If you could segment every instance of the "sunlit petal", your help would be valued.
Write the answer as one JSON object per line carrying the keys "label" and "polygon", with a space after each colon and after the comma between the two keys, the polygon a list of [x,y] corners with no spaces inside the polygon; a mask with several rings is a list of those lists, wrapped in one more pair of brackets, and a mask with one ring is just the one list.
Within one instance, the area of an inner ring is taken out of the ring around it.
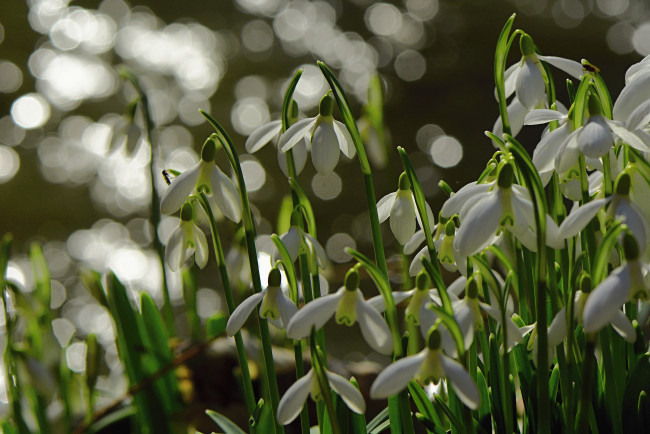
{"label": "sunlit petal", "polygon": [[396,394],[408,386],[408,384],[416,375],[425,359],[427,350],[423,350],[418,354],[400,359],[391,364],[378,375],[371,387],[370,392],[370,396],[374,399],[382,399]]}
{"label": "sunlit petal", "polygon": [[587,203],[572,211],[559,227],[558,236],[563,239],[570,238],[576,235],[586,227],[586,226],[611,199],[610,197],[605,199],[598,199]]}
{"label": "sunlit petal", "polygon": [[560,121],[564,119],[566,115],[556,110],[544,109],[536,109],[529,112],[526,116],[524,122],[525,125],[535,125],[552,122],[553,121]]}
{"label": "sunlit petal", "polygon": [[635,342],[637,337],[636,332],[633,325],[627,317],[621,310],[617,310],[613,315],[610,321],[611,326],[616,330],[616,332],[628,342],[633,343]]}
{"label": "sunlit petal", "polygon": [[286,327],[287,336],[291,339],[301,339],[309,335],[313,328],[320,329],[329,320],[336,310],[340,299],[346,289],[342,288],[336,293],[320,297],[308,303],[298,310]]}
{"label": "sunlit petal", "polygon": [[363,336],[367,343],[376,351],[382,354],[390,355],[393,349],[391,332],[381,314],[365,302],[359,291],[359,297],[356,304],[357,319]]}
{"label": "sunlit petal", "polygon": [[226,327],[226,331],[229,336],[233,336],[239,331],[255,308],[260,304],[267,291],[265,288],[263,291],[250,296],[240,303],[230,316]]}
{"label": "sunlit petal", "polygon": [[494,194],[490,194],[479,201],[467,211],[467,214],[461,223],[454,240],[454,247],[462,256],[470,256],[475,254],[485,248],[492,239],[499,225],[502,215],[501,195],[496,190]]}
{"label": "sunlit petal", "polygon": [[192,193],[199,176],[201,162],[192,168],[185,171],[175,178],[173,179],[171,184],[165,191],[161,199],[160,209],[161,213],[166,215],[171,214],[179,210],[188,197]]}
{"label": "sunlit petal", "polygon": [[278,120],[270,122],[261,126],[252,133],[245,142],[245,148],[248,153],[252,153],[256,152],[264,146],[270,141],[279,137],[282,127],[282,122]]}
{"label": "sunlit petal", "polygon": [[284,295],[281,291],[277,296],[276,301],[282,322],[282,326],[286,328],[287,325],[298,310],[296,306],[289,298]]}
{"label": "sunlit petal", "polygon": [[215,166],[210,172],[210,183],[212,190],[212,199],[214,200],[221,211],[227,218],[234,222],[239,222],[241,219],[241,203],[238,191],[233,182],[220,170]]}
{"label": "sunlit petal", "polygon": [[628,298],[631,280],[629,264],[625,265],[617,269],[598,285],[588,297],[583,312],[583,325],[586,332],[591,333],[597,332],[610,322],[616,313]]}
{"label": "sunlit petal", "polygon": [[479,409],[480,401],[480,394],[476,385],[470,376],[461,364],[443,354],[440,360],[445,373],[445,374],[454,388],[454,390],[462,402],[468,407],[473,410]]}
{"label": "sunlit petal", "polygon": [[390,226],[393,233],[398,242],[402,245],[409,241],[415,232],[416,226],[415,211],[411,197],[410,191],[406,191],[398,190],[396,197],[390,212]]}
{"label": "sunlit petal", "polygon": [[539,69],[531,57],[525,59],[520,72],[517,78],[516,89],[517,97],[522,104],[529,109],[534,109],[544,100],[545,86],[543,77]]}
{"label": "sunlit petal", "polygon": [[650,99],[650,71],[638,75],[635,79],[628,83],[621,92],[614,105],[613,110],[613,119],[620,121],[626,122],[635,109],[647,100]]}
{"label": "sunlit petal", "polygon": [[311,145],[312,145],[311,151],[312,161],[317,171],[322,174],[327,174],[332,172],[336,166],[338,162],[340,154],[340,150],[337,137],[331,119],[329,120],[324,120],[317,125],[312,137]]}
{"label": "sunlit petal", "polygon": [[307,136],[316,123],[317,117],[300,120],[293,125],[286,131],[282,135],[278,144],[279,149],[283,152],[285,152],[294,147],[301,140],[306,136]]}
{"label": "sunlit petal", "polygon": [[186,247],[185,232],[182,226],[180,224],[171,235],[167,243],[165,254],[165,261],[172,271],[177,271],[181,266],[184,263],[185,257],[184,258]]}
{"label": "sunlit petal", "polygon": [[286,391],[279,403],[277,413],[277,422],[283,425],[288,424],[296,418],[301,411],[308,396],[311,388],[314,374],[312,369],[306,375],[299,379]]}
{"label": "sunlit petal", "polygon": [[349,408],[356,413],[363,414],[366,408],[365,402],[360,392],[356,387],[343,377],[337,374],[325,370],[330,386],[337,392]]}
{"label": "sunlit petal", "polygon": [[409,241],[404,245],[403,250],[404,254],[409,255],[413,253],[417,248],[420,245],[425,241],[426,237],[424,232],[421,228],[420,230],[416,231]]}
{"label": "sunlit petal", "polygon": [[192,224],[192,231],[194,239],[195,255],[195,261],[198,267],[202,269],[207,265],[209,255],[208,250],[208,245],[206,237],[204,233],[199,228]]}
{"label": "sunlit petal", "polygon": [[345,156],[349,158],[353,158],[355,156],[356,150],[352,139],[348,130],[346,126],[340,122],[335,120],[333,124],[335,133],[338,139],[339,147]]}
{"label": "sunlit petal", "polygon": [[380,223],[384,222],[390,215],[390,211],[394,203],[397,192],[391,192],[380,199],[377,205],[378,218]]}
{"label": "sunlit petal", "polygon": [[560,57],[550,56],[543,56],[539,55],[538,58],[544,61],[565,72],[575,78],[579,80],[584,73],[584,69],[581,63],[568,59]]}
{"label": "sunlit petal", "polygon": [[466,185],[448,199],[446,201],[443,205],[441,211],[441,217],[449,218],[456,214],[459,214],[462,208],[471,201],[475,201],[479,197],[490,190],[494,185],[494,183],[485,183],[477,184],[475,181]]}

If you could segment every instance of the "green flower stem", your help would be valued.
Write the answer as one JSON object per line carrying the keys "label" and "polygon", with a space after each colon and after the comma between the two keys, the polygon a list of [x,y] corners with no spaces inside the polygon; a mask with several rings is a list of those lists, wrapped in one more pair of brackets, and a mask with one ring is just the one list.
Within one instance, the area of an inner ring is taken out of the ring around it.
{"label": "green flower stem", "polygon": [[[216,260],[220,273],[221,281],[225,296],[230,316],[236,308],[233,295],[231,289],[224,255],[217,229],[213,213],[205,193],[201,192],[198,198],[201,205],[208,216],[212,237],[214,252]],[[256,407],[255,398],[244,345],[242,336],[240,330],[234,335],[237,354],[241,372],[244,396],[249,416],[251,417]]]}
{"label": "green flower stem", "polygon": [[[620,371],[614,369],[612,357],[612,346],[610,340],[610,333],[609,326],[601,330],[599,334],[600,344],[605,376],[604,398],[607,403],[608,410],[611,420],[614,434],[622,434],[623,432],[621,417],[621,410],[622,394],[618,389],[619,387],[616,381],[615,373]],[[619,358],[624,355],[617,351],[616,356]]]}
{"label": "green flower stem", "polygon": [[[214,118],[202,110],[201,112],[217,131],[216,136],[226,152],[232,168],[236,176],[242,207],[242,219],[245,231],[246,241],[254,293],[262,292],[257,252],[255,241],[256,233],[245,183],[238,156],[230,138],[225,130]],[[284,433],[284,427],[277,423],[277,410],[279,402],[279,394],[267,320],[259,317],[259,326],[263,357],[271,402],[276,434]]]}
{"label": "green flower stem", "polygon": [[322,397],[325,403],[330,422],[331,428],[333,434],[341,434],[341,432],[336,416],[332,395],[329,384],[322,361],[325,357],[321,350],[316,343],[316,338],[314,334],[314,330],[312,330],[310,341],[312,360],[312,370],[313,368],[318,381]]}
{"label": "green flower stem", "polygon": [[605,196],[608,197],[612,194],[613,188],[613,181],[611,175],[611,167],[610,154],[608,153],[603,155],[602,159],[603,167],[603,184],[604,188]]}
{"label": "green flower stem", "polygon": [[[512,280],[512,275],[509,273],[504,286],[504,293],[502,298],[499,302],[499,306],[501,313],[502,335],[502,339],[504,350],[503,361],[502,384],[502,407],[504,412],[505,432],[513,432],[512,407],[511,391],[509,375],[510,371],[508,348],[507,332],[506,321],[508,320],[506,312],[507,300]],[[513,236],[508,233],[509,238]]]}
{"label": "green flower stem", "polygon": [[596,363],[594,352],[595,348],[595,336],[587,336],[587,344],[585,350],[585,355],[583,367],[582,388],[579,409],[577,419],[577,426],[576,431],[580,434],[586,434],[590,433],[588,424],[589,414],[592,410],[592,391],[594,370]]}
{"label": "green flower stem", "polygon": [[359,162],[363,177],[371,228],[375,259],[377,266],[384,276],[388,278],[387,267],[377,211],[373,180],[370,166],[360,134],[346,96],[336,78],[327,66],[322,62],[318,62],[318,65],[329,84],[335,98],[344,122],[352,138],[358,157]]}
{"label": "green flower stem", "polygon": [[494,74],[500,114],[504,134],[511,134],[511,130],[507,110],[507,103],[505,95],[505,65],[510,46],[512,42],[508,41],[510,32],[516,14],[512,14],[509,18],[503,28],[497,42],[497,46],[495,51]]}
{"label": "green flower stem", "polygon": [[[586,243],[586,271],[591,273],[591,268],[593,264],[596,251],[596,245],[594,228],[591,221],[585,228],[582,233]],[[580,177],[581,193],[582,197],[581,204],[582,206],[590,201],[588,181],[584,156],[579,156],[579,166],[581,175]]]}
{"label": "green flower stem", "polygon": [[158,228],[161,221],[159,193],[157,187],[156,180],[159,175],[155,166],[156,160],[156,154],[152,136],[153,124],[150,113],[148,98],[135,75],[129,69],[123,68],[119,73],[134,86],[139,96],[141,108],[144,120],[147,139],[150,149],[150,155],[149,170],[151,190],[150,205],[150,219],[153,229],[153,238],[152,243],[159,259],[162,275],[163,310],[166,326],[170,336],[175,336],[174,317],[166,274],[165,259],[165,250],[158,234]]}

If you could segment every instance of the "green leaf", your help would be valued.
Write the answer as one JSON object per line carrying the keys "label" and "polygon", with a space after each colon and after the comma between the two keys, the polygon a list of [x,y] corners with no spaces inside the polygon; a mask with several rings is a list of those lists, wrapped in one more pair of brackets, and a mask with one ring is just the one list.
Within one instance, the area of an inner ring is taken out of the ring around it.
{"label": "green leaf", "polygon": [[283,198],[278,213],[276,229],[277,233],[281,234],[285,233],[289,230],[291,223],[291,215],[293,211],[293,201],[291,195],[286,194]]}
{"label": "green leaf", "polygon": [[294,75],[288,86],[284,96],[283,104],[282,109],[282,132],[285,132],[289,128],[290,124],[290,111],[292,98],[296,87],[303,73],[303,69],[298,69]]}
{"label": "green leaf", "polygon": [[627,228],[622,221],[615,221],[609,228],[599,245],[597,250],[592,268],[592,287],[596,287],[608,274],[608,264],[611,251],[615,246],[621,232]]}
{"label": "green leaf", "polygon": [[50,309],[51,287],[51,276],[40,244],[33,242],[30,247],[30,259],[32,264],[36,286],[35,296],[39,301],[46,317],[49,316]]}
{"label": "green leaf", "polygon": [[425,418],[437,426],[442,426],[443,424],[435,410],[433,404],[420,385],[414,381],[410,381],[408,388],[411,396],[418,410],[422,415]]}
{"label": "green leaf", "polygon": [[137,408],[133,405],[128,405],[112,412],[91,425],[87,428],[86,432],[90,434],[102,432],[111,432],[111,426],[126,419],[132,418],[137,415]]}
{"label": "green leaf", "polygon": [[507,113],[507,103],[505,95],[505,66],[510,44],[508,42],[515,15],[513,13],[506,22],[497,41],[497,46],[495,52],[494,69],[495,85],[497,92],[497,97],[499,105],[499,110],[503,126],[503,133],[511,133],[509,121]]}
{"label": "green leaf", "polygon": [[389,411],[388,407],[386,407],[373,418],[367,425],[367,429],[371,432],[373,432],[376,428],[384,423],[384,422],[389,421],[388,417],[389,415]]}
{"label": "green leaf", "polygon": [[447,417],[453,426],[454,427],[461,432],[465,432],[463,425],[461,421],[454,413],[444,401],[440,396],[436,395],[433,402],[435,407],[441,410]]}
{"label": "green leaf", "polygon": [[225,332],[227,323],[227,318],[225,314],[220,311],[209,318],[206,323],[206,331],[207,339],[210,340],[215,338],[219,336]]}
{"label": "green leaf", "polygon": [[224,431],[224,434],[244,434],[246,433],[227,417],[215,411],[210,410],[206,410],[206,414]]}
{"label": "green leaf", "polygon": [[281,263],[286,275],[290,291],[291,298],[294,303],[297,303],[298,299],[298,288],[296,275],[294,266],[289,253],[285,245],[277,234],[272,234],[271,239],[279,252],[281,259]]}
{"label": "green leaf", "polygon": [[[623,394],[622,407],[622,412],[623,432],[628,433],[636,433],[647,432],[648,428],[648,414],[642,414],[638,411],[648,409],[648,400],[647,396],[650,392],[650,354],[645,354],[639,361],[629,377],[628,382]],[[645,392],[645,398],[640,399],[642,392]],[[647,425],[641,425],[642,422]]]}
{"label": "green leaf", "polygon": [[146,327],[145,329],[150,340],[156,356],[163,363],[169,363],[173,357],[172,352],[169,346],[169,336],[162,316],[152,297],[147,293],[142,293],[140,301],[141,301],[142,316]]}
{"label": "green leaf", "polygon": [[312,206],[310,201],[307,195],[301,185],[294,179],[290,179],[290,182],[292,190],[298,197],[305,219],[306,219],[308,228],[307,229],[309,234],[315,238],[317,238],[316,227],[316,221]]}

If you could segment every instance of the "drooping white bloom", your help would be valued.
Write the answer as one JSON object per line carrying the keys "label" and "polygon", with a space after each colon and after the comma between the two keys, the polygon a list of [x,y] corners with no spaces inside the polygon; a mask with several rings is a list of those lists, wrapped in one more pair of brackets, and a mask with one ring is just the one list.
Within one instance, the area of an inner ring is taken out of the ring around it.
{"label": "drooping white bloom", "polygon": [[373,399],[382,399],[396,394],[405,388],[412,379],[416,379],[426,383],[437,382],[443,378],[447,378],[462,402],[471,409],[476,410],[480,404],[480,395],[478,389],[469,375],[461,364],[444,354],[441,349],[442,338],[440,332],[434,328],[429,333],[427,337],[427,347],[418,354],[400,359],[389,366],[379,374],[371,387],[370,394]]}
{"label": "drooping white bloom", "polygon": [[[277,415],[278,423],[285,425],[291,423],[300,413],[309,394],[315,402],[323,399],[320,385],[317,377],[312,368],[307,374],[296,381],[285,393],[278,406]],[[356,413],[363,414],[366,407],[362,395],[356,387],[343,377],[339,375],[324,369],[329,384],[334,391],[337,392],[349,408]]]}
{"label": "drooping white bloom", "polygon": [[[410,183],[407,175],[405,172],[400,175],[399,182],[399,189],[395,192],[390,193],[382,198],[377,204],[377,209],[379,221],[381,223],[390,218],[390,227],[398,242],[402,245],[406,244],[414,234],[417,220],[422,225],[416,212],[416,206],[414,197],[410,189]],[[433,226],[434,222],[433,214],[428,204],[426,204],[427,216],[430,225]]]}
{"label": "drooping white bloom", "polygon": [[234,310],[227,323],[226,331],[230,337],[236,334],[256,307],[261,303],[260,314],[261,318],[268,318],[273,325],[279,328],[285,327],[297,310],[296,306],[283,292],[281,288],[281,276],[279,268],[272,268],[268,277],[268,286],[260,292],[249,297],[245,300]]}
{"label": "drooping white bloom", "polygon": [[[310,255],[315,256],[319,267],[323,269],[326,268],[328,261],[326,252],[317,240],[298,226],[292,225],[287,232],[279,236],[286,248],[292,261],[296,261],[300,252],[308,251]],[[279,251],[273,246],[271,254],[271,260],[273,264],[280,259]]]}
{"label": "drooping white bloom", "polygon": [[392,353],[392,339],[390,330],[379,312],[367,303],[358,287],[359,277],[355,269],[346,276],[345,286],[339,289],[336,293],[323,296],[308,303],[299,310],[293,317],[286,328],[287,336],[292,339],[301,339],[307,337],[313,328],[320,329],[334,314],[337,323],[351,326],[355,323],[359,324],[363,336],[367,343],[377,352],[388,355]]}
{"label": "drooping white bloom", "polygon": [[[250,135],[246,141],[245,146],[248,153],[255,153],[271,141],[276,145],[278,163],[285,176],[289,176],[285,153],[281,151],[278,146],[282,128],[282,121],[273,121],[261,126]],[[295,168],[298,175],[305,166],[307,155],[307,141],[303,138],[297,145],[292,148]]]}
{"label": "drooping white bloom", "polygon": [[203,148],[201,159],[198,164],[184,172],[172,180],[171,184],[164,193],[161,199],[160,210],[162,214],[171,214],[179,210],[190,195],[195,192],[204,192],[208,195],[208,199],[213,202],[226,217],[235,222],[239,222],[241,218],[241,204],[237,189],[233,183],[214,163],[216,148],[214,141],[208,140]]}
{"label": "drooping white bloom", "polygon": [[194,223],[192,217],[192,207],[189,203],[185,203],[182,208],[181,213],[181,219],[178,227],[172,233],[167,243],[165,253],[165,261],[172,271],[177,271],[194,254],[196,264],[201,268],[204,268],[208,260],[208,246],[206,238],[204,234]]}
{"label": "drooping white bloom", "polygon": [[325,95],[321,101],[318,116],[298,121],[287,130],[280,138],[279,147],[281,151],[285,152],[298,144],[303,138],[308,137],[311,144],[312,161],[317,171],[322,174],[328,174],[332,172],[338,162],[341,150],[349,158],[354,157],[356,151],[351,137],[345,125],[333,119],[332,115],[333,105],[333,98],[329,95]]}

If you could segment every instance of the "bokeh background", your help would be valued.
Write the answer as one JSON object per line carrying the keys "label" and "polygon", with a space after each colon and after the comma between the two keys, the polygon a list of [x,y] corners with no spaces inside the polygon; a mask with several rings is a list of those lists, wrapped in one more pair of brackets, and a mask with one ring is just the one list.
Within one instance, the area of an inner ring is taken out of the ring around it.
{"label": "bokeh background", "polygon": [[[195,164],[204,139],[212,132],[197,110],[207,110],[228,129],[242,154],[245,137],[262,124],[278,118],[284,89],[297,67],[306,70],[294,95],[304,116],[315,116],[319,100],[328,88],[314,61],[323,60],[337,73],[359,116],[370,76],[378,70],[385,87],[385,119],[393,145],[407,148],[434,212],[444,198],[436,184],[444,178],[455,190],[477,176],[494,150],[482,131],[491,130],[499,112],[493,94],[493,51],[502,25],[512,12],[519,14],[514,25],[530,33],[543,53],[579,60],[585,58],[600,68],[614,98],[623,86],[625,68],[650,53],[650,4],[645,0],[402,0],[379,2],[364,0],[269,0],[139,1],[1,0],[0,5],[0,233],[13,232],[15,243],[8,276],[27,292],[33,287],[27,253],[30,242],[41,241],[53,276],[52,309],[62,309],[53,333],[66,350],[72,371],[83,371],[85,344],[75,338],[96,332],[107,349],[106,364],[118,366],[109,314],[89,298],[76,276],[80,266],[113,271],[136,292],[146,290],[159,299],[160,267],[150,242],[148,148],[136,142],[123,143],[120,125],[135,90],[120,79],[115,67],[126,64],[139,78],[151,101],[158,167],[183,170]],[[330,285],[339,285],[347,258],[342,249],[348,245],[369,252],[369,233],[358,162],[342,161],[333,175],[318,176],[309,161],[299,179],[312,197],[318,219],[320,240],[334,265],[328,272]],[[259,233],[273,233],[280,202],[289,189],[277,165],[275,151],[270,145],[254,155],[241,155],[247,184],[259,221]],[[374,158],[377,199],[396,189],[397,153],[389,161]],[[214,269],[198,293],[200,314],[205,319],[223,304],[214,287]],[[178,221],[174,217],[166,217],[158,230],[164,242]],[[566,103],[562,73],[557,73],[558,95]],[[182,293],[178,279],[172,285],[172,298],[180,301]],[[385,226],[389,253],[398,248]],[[521,139],[531,147],[540,130]],[[509,63],[519,59],[516,46]],[[7,400],[0,386],[0,405]],[[231,240],[227,222],[224,237]],[[158,188],[166,187],[161,175]]]}

